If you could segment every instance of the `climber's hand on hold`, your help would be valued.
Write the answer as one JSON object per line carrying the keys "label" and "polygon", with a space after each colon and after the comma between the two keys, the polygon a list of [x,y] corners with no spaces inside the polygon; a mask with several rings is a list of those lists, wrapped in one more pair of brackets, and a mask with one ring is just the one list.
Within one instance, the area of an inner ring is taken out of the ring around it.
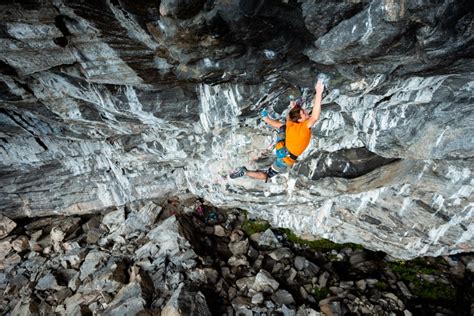
{"label": "climber's hand on hold", "polygon": [[273,127],[278,129],[279,128],[283,125],[283,123],[277,120],[272,119],[267,115],[269,114],[267,109],[263,109],[260,113],[260,114],[262,117],[264,122],[269,125]]}
{"label": "climber's hand on hold", "polygon": [[324,90],[324,85],[323,80],[319,79],[316,84],[315,87],[316,94],[321,94],[321,96]]}

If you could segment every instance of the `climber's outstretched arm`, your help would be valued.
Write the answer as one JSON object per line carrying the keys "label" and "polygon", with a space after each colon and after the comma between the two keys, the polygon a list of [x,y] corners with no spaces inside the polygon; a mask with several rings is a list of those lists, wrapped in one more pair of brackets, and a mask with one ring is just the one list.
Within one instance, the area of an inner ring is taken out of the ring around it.
{"label": "climber's outstretched arm", "polygon": [[309,128],[311,128],[316,123],[320,116],[321,108],[322,96],[324,88],[324,85],[322,80],[318,80],[315,86],[316,95],[315,96],[312,102],[312,113],[310,117],[307,122],[308,129]]}
{"label": "climber's outstretched arm", "polygon": [[268,116],[264,117],[265,124],[266,123],[275,128],[278,129],[282,126],[285,125],[280,121],[271,119]]}

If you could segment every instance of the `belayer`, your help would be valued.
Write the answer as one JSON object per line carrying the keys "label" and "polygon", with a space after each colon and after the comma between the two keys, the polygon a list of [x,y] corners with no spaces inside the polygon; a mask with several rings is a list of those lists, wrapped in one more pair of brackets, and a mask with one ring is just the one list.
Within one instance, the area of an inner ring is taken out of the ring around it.
{"label": "belayer", "polygon": [[294,165],[299,155],[302,154],[309,144],[311,136],[311,129],[320,117],[322,96],[324,88],[323,80],[319,79],[315,86],[316,94],[312,101],[312,112],[310,116],[301,106],[301,104],[295,101],[290,101],[291,110],[288,115],[285,123],[269,118],[267,110],[263,110],[261,114],[265,122],[278,130],[276,149],[276,159],[266,172],[258,170],[254,171],[249,170],[244,166],[240,167],[234,172],[230,174],[230,178],[234,179],[245,175],[255,179],[265,180],[266,181],[271,178],[280,173],[285,172]]}

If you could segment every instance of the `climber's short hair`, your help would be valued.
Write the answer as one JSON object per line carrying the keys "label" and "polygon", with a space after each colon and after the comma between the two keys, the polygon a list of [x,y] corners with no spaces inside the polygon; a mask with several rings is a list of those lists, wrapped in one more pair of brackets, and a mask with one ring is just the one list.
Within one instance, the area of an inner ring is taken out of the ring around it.
{"label": "climber's short hair", "polygon": [[301,117],[301,111],[302,109],[300,105],[296,104],[290,111],[288,115],[289,119],[293,122],[298,122]]}

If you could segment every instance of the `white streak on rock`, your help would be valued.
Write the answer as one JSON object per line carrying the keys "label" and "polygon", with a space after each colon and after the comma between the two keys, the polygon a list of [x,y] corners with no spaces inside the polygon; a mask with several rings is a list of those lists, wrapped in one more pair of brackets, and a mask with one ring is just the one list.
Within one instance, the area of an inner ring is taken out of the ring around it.
{"label": "white streak on rock", "polygon": [[119,8],[117,8],[108,0],[107,3],[115,16],[122,27],[126,29],[128,34],[131,38],[135,39],[146,45],[150,49],[154,50],[160,46],[155,42],[148,33],[143,30],[133,18],[133,16],[129,15],[126,16],[124,12]]}
{"label": "white streak on rock", "polygon": [[[436,228],[431,229],[428,233],[431,239],[432,244],[437,244],[440,238],[444,236],[450,228],[458,226],[461,223],[473,223],[474,219],[474,204],[470,204],[464,209],[458,213],[453,216],[449,222],[440,226]],[[463,235],[463,240],[472,240],[473,235],[471,230],[466,236]]]}
{"label": "white streak on rock", "polygon": [[371,13],[372,3],[373,3],[372,1],[369,5],[369,7],[367,13],[366,31],[362,37],[361,38],[361,42],[367,45],[368,44],[368,40],[371,35],[373,32],[372,20]]}

